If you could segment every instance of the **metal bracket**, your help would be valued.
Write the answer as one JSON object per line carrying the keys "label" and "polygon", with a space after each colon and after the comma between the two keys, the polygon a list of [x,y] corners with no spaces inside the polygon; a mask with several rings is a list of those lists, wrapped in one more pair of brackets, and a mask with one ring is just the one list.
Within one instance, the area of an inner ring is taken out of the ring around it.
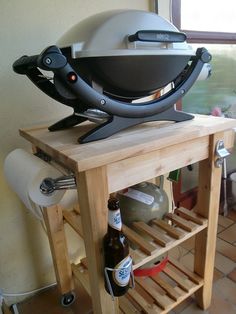
{"label": "metal bracket", "polygon": [[108,274],[108,271],[113,272],[120,271],[121,269],[126,270],[130,268],[130,273],[131,283],[130,288],[132,288],[132,290],[135,286],[134,276],[132,264],[132,258],[129,263],[124,267],[116,269],[107,267],[106,266],[104,270],[105,276],[105,278],[110,294],[113,301],[115,300],[114,295],[114,293],[111,284]]}
{"label": "metal bracket", "polygon": [[218,158],[215,161],[215,166],[218,168],[222,166],[225,158],[230,155],[230,152],[226,149],[224,145],[224,141],[223,140],[219,140],[216,144],[215,154]]}
{"label": "metal bracket", "polygon": [[34,155],[42,160],[46,162],[50,162],[52,159],[50,156],[43,151],[39,149]]}
{"label": "metal bracket", "polygon": [[45,178],[42,182],[40,186],[40,190],[42,194],[46,195],[50,195],[56,190],[71,189],[75,189],[76,187],[76,180],[74,175],[68,175],[70,176],[65,176],[59,177],[55,179],[51,178]]}

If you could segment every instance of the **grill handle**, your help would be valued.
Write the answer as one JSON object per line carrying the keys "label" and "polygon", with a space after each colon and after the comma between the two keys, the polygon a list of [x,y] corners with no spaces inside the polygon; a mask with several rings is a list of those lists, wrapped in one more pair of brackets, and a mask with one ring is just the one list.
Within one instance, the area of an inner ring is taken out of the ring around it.
{"label": "grill handle", "polygon": [[23,56],[19,58],[19,59],[15,61],[13,65],[13,69],[16,73],[21,74],[26,74],[26,73],[29,68],[37,67],[38,65],[38,59],[39,55],[36,55],[32,56]]}
{"label": "grill handle", "polygon": [[55,46],[51,46],[43,51],[40,55],[28,56],[23,56],[16,60],[13,65],[13,69],[16,73],[21,74],[27,74],[30,69],[38,67],[47,71],[51,69],[52,71],[62,67],[66,65],[67,61],[66,57],[60,53],[60,50]]}
{"label": "grill handle", "polygon": [[180,42],[184,42],[187,38],[185,33],[179,32],[170,31],[156,30],[140,30],[135,33],[136,34],[130,35],[128,37],[129,42],[141,41],[144,42],[160,42],[167,43]]}

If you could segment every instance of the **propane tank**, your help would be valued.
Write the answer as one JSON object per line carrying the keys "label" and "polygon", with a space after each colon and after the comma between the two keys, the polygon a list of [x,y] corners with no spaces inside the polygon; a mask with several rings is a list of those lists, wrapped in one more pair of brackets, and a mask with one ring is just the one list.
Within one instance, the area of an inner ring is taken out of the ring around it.
{"label": "propane tank", "polygon": [[[168,213],[169,209],[169,204],[168,197],[166,193],[163,188],[164,180],[164,176],[160,176],[160,182],[159,186],[155,184],[148,182],[143,182],[130,187],[129,188],[118,193],[117,196],[120,202],[120,207],[122,219],[122,222],[131,228],[132,228],[132,223],[136,221],[142,221],[148,224],[151,220],[156,219],[163,219],[164,215]],[[144,268],[146,272],[155,273],[159,264],[160,266],[162,262],[166,263],[167,253],[158,257],[153,261],[150,262],[139,268],[142,274]],[[130,243],[131,248],[135,250],[138,247],[134,244]],[[135,272],[135,276],[137,275]]]}
{"label": "propane tank", "polygon": [[132,223],[136,221],[142,221],[148,223],[153,219],[162,219],[165,214],[168,213],[169,204],[167,195],[163,188],[164,176],[160,176],[160,185],[158,186],[155,184],[148,182],[143,182],[130,187],[129,188],[118,193],[117,196],[120,202],[120,207],[122,218],[123,223],[132,228]]}

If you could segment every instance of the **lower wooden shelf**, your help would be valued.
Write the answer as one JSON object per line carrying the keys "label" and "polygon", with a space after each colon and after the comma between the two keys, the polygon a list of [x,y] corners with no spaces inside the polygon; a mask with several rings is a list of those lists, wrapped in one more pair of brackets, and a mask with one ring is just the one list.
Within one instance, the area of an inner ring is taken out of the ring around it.
{"label": "lower wooden shelf", "polygon": [[[121,313],[129,314],[136,313],[149,313],[147,314],[167,313],[189,296],[203,286],[203,279],[183,266],[177,261],[170,259],[164,270],[160,273],[151,277],[135,277],[135,289],[130,289],[126,295],[119,298],[119,305]],[[72,269],[74,275],[81,283],[90,295],[89,277],[85,259],[84,261],[77,265],[73,264]]]}

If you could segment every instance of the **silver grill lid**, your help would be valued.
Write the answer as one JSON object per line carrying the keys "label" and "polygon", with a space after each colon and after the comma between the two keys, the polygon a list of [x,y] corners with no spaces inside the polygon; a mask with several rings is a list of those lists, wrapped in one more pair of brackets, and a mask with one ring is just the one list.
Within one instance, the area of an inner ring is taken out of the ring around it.
{"label": "silver grill lid", "polygon": [[132,10],[114,10],[110,11],[104,12],[91,16],[77,24],[64,34],[57,44],[62,48],[65,47],[71,47],[72,54],[72,58],[100,57],[113,56],[151,55],[188,56],[194,55],[194,52],[190,46],[185,42],[154,42],[138,41],[130,42],[127,37],[139,31],[157,31],[178,32],[177,28],[172,24],[170,22],[154,13],[144,11]]}

